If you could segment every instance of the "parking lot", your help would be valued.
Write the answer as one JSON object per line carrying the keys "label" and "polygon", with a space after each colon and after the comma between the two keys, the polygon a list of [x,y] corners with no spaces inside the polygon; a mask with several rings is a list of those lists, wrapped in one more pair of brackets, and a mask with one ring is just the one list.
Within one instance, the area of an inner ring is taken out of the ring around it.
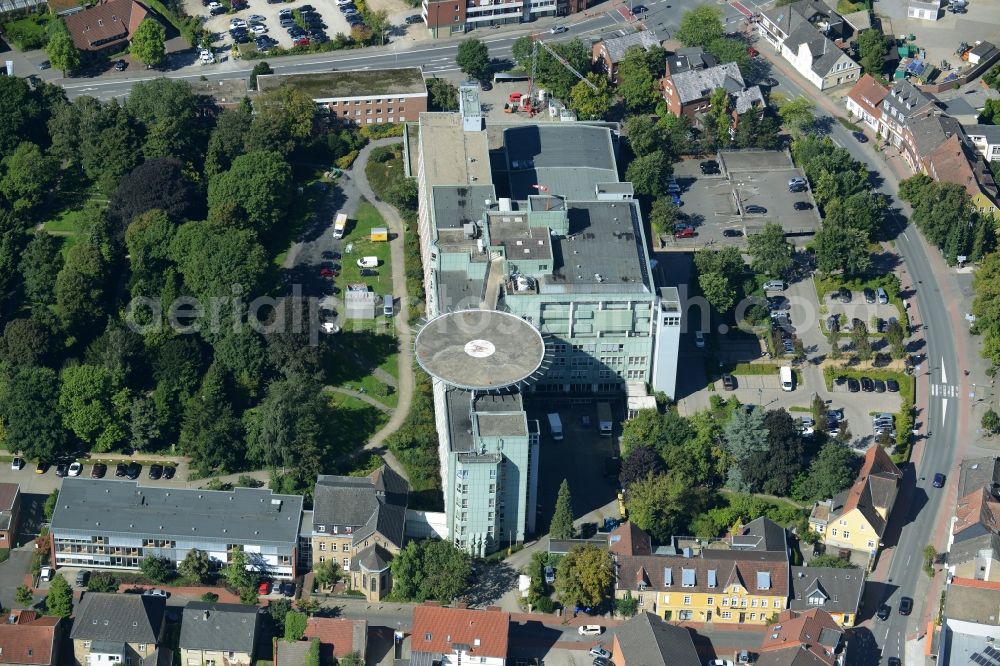
{"label": "parking lot", "polygon": [[[256,24],[264,26],[264,31],[260,33],[276,40],[278,47],[293,48],[293,40],[286,29],[280,26],[279,11],[289,9],[294,10],[306,6],[312,6],[324,25],[323,32],[330,38],[339,33],[350,35],[351,28],[342,12],[338,9],[335,0],[314,0],[312,5],[305,2],[284,3],[286,2],[270,3],[265,0],[247,0],[247,6],[239,11],[211,16],[208,7],[203,5],[201,0],[186,0],[186,11],[193,16],[206,16],[205,29],[214,35],[213,48],[232,46],[233,40],[229,33],[231,23],[235,18],[250,24],[250,16],[263,17]],[[256,35],[252,31],[249,36],[249,47],[253,49],[253,40]]]}
{"label": "parking lot", "polygon": [[[803,245],[809,241],[821,223],[810,190],[792,193],[788,188],[789,179],[803,176],[802,171],[794,167],[787,153],[776,151],[724,151],[715,159],[720,168],[719,173],[703,175],[700,168],[701,159],[691,159],[675,164],[674,175],[681,188],[682,214],[698,234],[693,238],[677,239],[667,245],[669,249],[690,250],[713,245],[745,245],[746,235],[759,232],[769,222],[778,222],[794,244]],[[796,210],[795,205],[798,201],[810,206],[805,210]],[[755,206],[764,209],[759,213],[752,212]]]}

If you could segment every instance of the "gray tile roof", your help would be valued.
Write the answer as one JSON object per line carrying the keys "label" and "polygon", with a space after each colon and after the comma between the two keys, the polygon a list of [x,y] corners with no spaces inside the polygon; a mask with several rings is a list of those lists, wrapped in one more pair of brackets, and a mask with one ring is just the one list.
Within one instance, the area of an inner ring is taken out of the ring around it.
{"label": "gray tile roof", "polygon": [[984,556],[996,562],[1000,562],[1000,536],[996,533],[982,533],[974,537],[955,541],[950,547],[947,557],[949,565],[958,565],[975,560]]}
{"label": "gray tile roof", "polygon": [[[826,567],[812,567],[792,566],[791,571],[791,584],[789,606],[792,610],[804,611],[814,608],[820,608],[831,613],[846,613],[853,614],[857,612],[865,582],[865,574],[863,570]],[[822,603],[811,602],[821,599]]]}
{"label": "gray tile roof", "polygon": [[709,97],[714,90],[723,88],[733,95],[744,90],[746,86],[736,63],[730,62],[707,69],[701,70],[690,70],[670,76],[673,83],[681,104],[685,104]]}
{"label": "gray tile roof", "polygon": [[845,54],[835,43],[826,37],[816,28],[808,22],[801,22],[787,38],[786,43],[791,49],[797,53],[801,44],[807,44],[813,59],[811,68],[819,76],[827,76],[833,67]]}
{"label": "gray tile roof", "polygon": [[[920,90],[906,79],[894,84],[882,102],[882,109],[901,124],[905,124],[908,119],[926,111],[935,101],[933,96]],[[892,114],[893,108],[896,113]]]}
{"label": "gray tile roof", "polygon": [[765,104],[764,96],[759,86],[752,86],[744,90],[740,91],[735,94],[735,106],[737,114],[741,115],[755,108],[762,108]]}
{"label": "gray tile roof", "polygon": [[668,624],[659,617],[649,612],[644,612],[637,615],[615,630],[624,663],[630,666],[701,666],[690,631],[683,627]]}
{"label": "gray tile roof", "polygon": [[613,63],[617,63],[624,59],[625,54],[630,48],[637,47],[648,49],[658,45],[659,41],[653,31],[647,30],[637,32],[614,38],[605,39],[604,44]]}
{"label": "gray tile roof", "polygon": [[359,552],[357,556],[353,559],[351,569],[354,571],[365,570],[369,572],[379,572],[384,571],[389,567],[389,563],[392,559],[392,555],[388,550],[377,544],[372,544]]}
{"label": "gray tile roof", "polygon": [[76,615],[70,635],[73,640],[82,640],[156,644],[163,624],[166,602],[165,598],[142,595],[130,595],[88,592],[84,594],[76,609]]}
{"label": "gray tile roof", "polygon": [[961,134],[961,126],[956,120],[948,116],[937,114],[914,117],[907,123],[909,130],[913,137],[913,142],[918,156],[923,157],[929,156],[949,138],[956,134]]}
{"label": "gray tile roof", "polygon": [[397,547],[402,547],[409,487],[405,480],[387,466],[383,466],[367,477],[319,476],[315,487],[313,517],[314,531],[318,531],[317,526],[325,526],[325,534],[334,534],[332,527],[337,525],[340,530],[349,529],[338,533],[351,534],[353,544],[359,543],[377,531]]}
{"label": "gray tile roof", "polygon": [[689,47],[679,49],[672,54],[667,56],[666,61],[666,68],[671,74],[675,74],[693,69],[704,69],[718,65],[718,59],[713,55],[704,51],[702,47]]}
{"label": "gray tile roof", "polygon": [[958,491],[958,497],[962,498],[974,491],[987,486],[991,487],[995,484],[1000,484],[1000,457],[985,457],[964,460],[961,464]]}
{"label": "gray tile roof", "polygon": [[787,552],[787,541],[785,528],[766,517],[760,517],[743,526],[739,534],[731,537],[731,547],[735,550],[759,550],[771,552]]}
{"label": "gray tile roof", "polygon": [[273,494],[269,489],[236,488],[232,491],[214,491],[168,487],[139,486],[138,482],[67,477],[62,482],[59,497],[52,520],[52,533],[118,533],[122,535],[154,535],[158,538],[174,538],[181,540],[219,539],[227,543],[296,543],[303,501],[302,496]]}
{"label": "gray tile roof", "polygon": [[181,631],[179,642],[179,648],[230,651],[253,655],[259,618],[257,607],[238,604],[195,602],[189,602],[183,611]]}
{"label": "gray tile roof", "polygon": [[[817,0],[800,0],[787,5],[773,8],[763,12],[765,18],[776,26],[789,37],[802,24],[826,27],[827,36],[834,40],[843,37],[844,31],[844,22],[841,16],[825,4]],[[813,31],[818,31],[820,27],[815,27]]]}

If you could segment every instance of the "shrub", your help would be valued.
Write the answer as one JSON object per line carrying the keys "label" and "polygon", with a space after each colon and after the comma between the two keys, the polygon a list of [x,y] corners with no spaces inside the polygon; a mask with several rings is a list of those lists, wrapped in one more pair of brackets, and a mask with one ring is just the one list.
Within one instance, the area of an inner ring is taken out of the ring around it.
{"label": "shrub", "polygon": [[402,137],[405,131],[405,124],[399,123],[394,123],[366,126],[360,128],[359,133],[363,136],[370,139],[376,139],[394,137]]}
{"label": "shrub", "polygon": [[353,150],[346,155],[336,160],[336,166],[341,169],[345,170],[349,169],[355,160],[358,156],[359,152],[358,150]]}
{"label": "shrub", "polygon": [[555,605],[552,599],[547,596],[541,596],[536,599],[533,605],[536,612],[543,613],[551,613],[554,611]]}
{"label": "shrub", "polygon": [[215,593],[211,592],[207,592],[201,595],[201,601],[209,603],[213,603],[219,600],[219,595]]}
{"label": "shrub", "polygon": [[119,580],[112,574],[108,572],[95,572],[89,578],[87,584],[87,590],[90,592],[117,592],[119,585]]}

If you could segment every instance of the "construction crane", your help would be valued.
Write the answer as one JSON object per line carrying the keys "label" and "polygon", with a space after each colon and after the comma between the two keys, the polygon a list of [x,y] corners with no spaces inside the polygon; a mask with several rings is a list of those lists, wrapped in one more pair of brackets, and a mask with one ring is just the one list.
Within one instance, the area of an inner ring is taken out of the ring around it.
{"label": "construction crane", "polygon": [[598,90],[597,86],[589,80],[545,42],[539,38],[533,39],[532,60],[532,67],[527,96],[528,109],[529,115],[534,115],[534,107],[532,99],[535,78],[537,73],[538,47],[540,45],[558,62],[591,88],[595,91]]}

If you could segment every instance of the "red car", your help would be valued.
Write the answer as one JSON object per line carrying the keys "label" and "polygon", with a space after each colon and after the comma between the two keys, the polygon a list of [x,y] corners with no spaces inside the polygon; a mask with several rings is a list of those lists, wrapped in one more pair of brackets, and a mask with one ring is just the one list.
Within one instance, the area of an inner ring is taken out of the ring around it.
{"label": "red car", "polygon": [[293,46],[309,46],[310,42],[309,38],[305,37],[301,37],[293,41]]}
{"label": "red car", "polygon": [[268,581],[263,581],[259,584],[258,593],[262,595],[266,595],[270,593],[271,589],[271,583]]}
{"label": "red car", "polygon": [[332,278],[337,276],[338,272],[334,270],[327,268],[322,268],[320,271],[320,275],[325,278]]}
{"label": "red car", "polygon": [[678,239],[683,238],[692,238],[696,236],[694,228],[689,226],[679,230],[675,231],[674,237]]}

